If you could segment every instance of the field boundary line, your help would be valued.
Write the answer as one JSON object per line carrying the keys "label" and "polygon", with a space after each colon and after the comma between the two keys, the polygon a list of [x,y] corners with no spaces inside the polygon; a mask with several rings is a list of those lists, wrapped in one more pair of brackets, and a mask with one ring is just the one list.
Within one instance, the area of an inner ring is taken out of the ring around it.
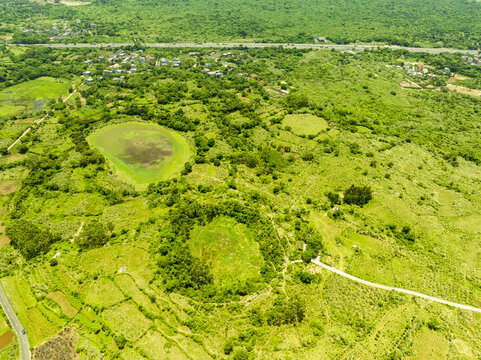
{"label": "field boundary line", "polygon": [[[319,256],[311,260],[312,263],[338,275],[364,285],[384,290],[397,292],[425,299],[426,300],[439,303],[460,309],[469,311],[474,312],[481,313],[481,309],[473,306],[461,304],[417,292],[411,290],[388,286],[372,282],[358,278],[326,264],[322,263],[319,259]],[[297,260],[290,263],[297,263],[302,261]]]}

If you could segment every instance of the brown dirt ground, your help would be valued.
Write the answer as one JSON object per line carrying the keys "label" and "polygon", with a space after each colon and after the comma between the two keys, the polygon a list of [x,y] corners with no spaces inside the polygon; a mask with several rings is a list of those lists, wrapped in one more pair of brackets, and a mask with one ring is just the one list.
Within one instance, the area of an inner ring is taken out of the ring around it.
{"label": "brown dirt ground", "polygon": [[0,336],[0,351],[7,347],[8,346],[12,343],[14,339],[14,335],[11,329],[5,333],[1,335]]}
{"label": "brown dirt ground", "polygon": [[78,310],[74,307],[71,304],[67,298],[62,292],[58,291],[54,292],[52,292],[47,295],[47,297],[55,301],[61,308],[64,313],[71,318],[77,314]]}
{"label": "brown dirt ground", "polygon": [[39,346],[33,349],[32,354],[32,360],[75,360],[79,358],[75,350],[79,337],[76,331],[76,327],[72,326],[64,329],[52,338]]}
{"label": "brown dirt ground", "polygon": [[9,194],[17,190],[18,186],[17,181],[13,180],[7,180],[0,183],[0,194]]}

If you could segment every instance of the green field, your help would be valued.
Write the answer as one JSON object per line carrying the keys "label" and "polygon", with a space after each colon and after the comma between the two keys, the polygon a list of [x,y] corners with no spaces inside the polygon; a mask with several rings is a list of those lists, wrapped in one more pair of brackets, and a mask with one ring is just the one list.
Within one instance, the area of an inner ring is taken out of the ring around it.
{"label": "green field", "polygon": [[328,126],[327,122],[323,119],[317,116],[309,114],[290,114],[285,117],[282,124],[287,127],[291,128],[292,131],[297,135],[316,135],[320,132],[326,130]]}
{"label": "green field", "polygon": [[15,116],[21,115],[24,111],[32,111],[40,109],[45,101],[49,99],[55,99],[59,97],[63,97],[67,95],[70,86],[69,82],[63,79],[57,79],[50,77],[41,77],[34,80],[28,81],[12,86],[0,91],[0,118]]}
{"label": "green field", "polygon": [[225,217],[221,217],[216,219],[208,225],[203,227],[197,227],[193,230],[190,245],[193,255],[205,260],[211,267],[214,275],[219,283],[228,282],[235,280],[244,280],[255,277],[259,275],[259,270],[263,263],[258,244],[254,241],[252,232],[243,224],[238,223],[233,219]]}
{"label": "green field", "polygon": [[184,165],[192,156],[192,151],[186,139],[177,133],[154,124],[130,122],[105,126],[89,136],[88,140],[91,145],[102,153],[110,162],[115,172],[122,180],[133,185],[140,190],[144,190],[151,183],[167,179],[177,174],[182,170]]}

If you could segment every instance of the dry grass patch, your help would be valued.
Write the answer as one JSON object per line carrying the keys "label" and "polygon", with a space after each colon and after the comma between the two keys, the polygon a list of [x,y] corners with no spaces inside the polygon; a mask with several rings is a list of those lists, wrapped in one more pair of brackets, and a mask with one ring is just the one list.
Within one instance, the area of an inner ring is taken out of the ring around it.
{"label": "dry grass patch", "polygon": [[420,85],[414,82],[407,80],[403,81],[399,84],[399,85],[404,88],[417,89],[424,89]]}
{"label": "dry grass patch", "polygon": [[61,308],[64,314],[65,314],[71,318],[77,314],[78,310],[74,307],[71,304],[65,295],[65,294],[59,291],[55,291],[57,292],[52,292],[47,295],[47,298],[49,298],[55,301]]}
{"label": "dry grass patch", "polygon": [[73,326],[64,329],[51,339],[36,348],[32,351],[32,360],[74,360],[78,358],[78,356],[75,350],[79,337]]}
{"label": "dry grass patch", "polygon": [[16,180],[7,180],[0,183],[0,194],[8,194],[12,193],[17,190],[18,186],[18,184]]}
{"label": "dry grass patch", "polygon": [[10,243],[10,239],[4,234],[0,235],[0,249],[1,249],[5,246]]}
{"label": "dry grass patch", "polygon": [[451,84],[447,84],[446,87],[449,90],[460,93],[466,95],[477,97],[481,96],[481,90],[467,88],[467,87],[460,86]]}

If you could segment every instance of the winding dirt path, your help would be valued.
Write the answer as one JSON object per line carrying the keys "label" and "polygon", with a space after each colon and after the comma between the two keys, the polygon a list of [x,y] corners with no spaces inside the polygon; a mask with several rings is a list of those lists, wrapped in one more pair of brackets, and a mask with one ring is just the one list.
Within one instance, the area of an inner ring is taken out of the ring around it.
{"label": "winding dirt path", "polygon": [[[318,257],[310,261],[314,264],[343,277],[364,285],[384,290],[390,291],[394,291],[417,297],[422,298],[426,300],[439,303],[460,309],[469,311],[474,312],[481,313],[481,308],[473,307],[473,306],[456,303],[450,301],[435,297],[413,291],[405,289],[388,286],[367,281],[348,274],[342,271],[321,262]],[[297,260],[292,262],[293,263],[302,262]]]}

